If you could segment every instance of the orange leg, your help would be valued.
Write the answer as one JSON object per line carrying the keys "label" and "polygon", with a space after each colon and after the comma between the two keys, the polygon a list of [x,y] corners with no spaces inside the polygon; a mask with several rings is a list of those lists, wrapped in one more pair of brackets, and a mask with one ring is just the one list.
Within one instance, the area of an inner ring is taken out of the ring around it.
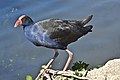
{"label": "orange leg", "polygon": [[72,59],[73,55],[73,53],[69,50],[67,49],[65,50],[69,55],[68,59],[63,69],[64,72],[68,67]]}
{"label": "orange leg", "polygon": [[46,68],[47,70],[54,61],[59,54],[57,49],[54,49],[55,54],[54,55],[53,57],[48,63],[45,67],[43,71],[42,72],[38,74],[37,78],[34,80],[38,80],[40,76],[41,77],[43,75],[44,75]]}
{"label": "orange leg", "polygon": [[52,59],[47,63],[49,64],[47,64],[45,69],[49,68],[50,66],[59,54],[57,49],[54,49],[55,54],[54,55]]}

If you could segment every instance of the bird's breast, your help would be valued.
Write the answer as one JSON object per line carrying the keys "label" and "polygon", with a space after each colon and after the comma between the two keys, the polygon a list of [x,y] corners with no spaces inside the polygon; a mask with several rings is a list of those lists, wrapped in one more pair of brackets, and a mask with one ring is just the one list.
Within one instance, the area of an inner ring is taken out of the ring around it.
{"label": "bird's breast", "polygon": [[47,30],[45,30],[42,28],[43,27],[39,25],[39,26],[36,24],[34,25],[30,28],[31,27],[26,27],[25,30],[25,34],[28,40],[29,40],[33,43],[38,46],[43,46],[51,48],[61,48],[63,47],[51,39],[47,33]]}

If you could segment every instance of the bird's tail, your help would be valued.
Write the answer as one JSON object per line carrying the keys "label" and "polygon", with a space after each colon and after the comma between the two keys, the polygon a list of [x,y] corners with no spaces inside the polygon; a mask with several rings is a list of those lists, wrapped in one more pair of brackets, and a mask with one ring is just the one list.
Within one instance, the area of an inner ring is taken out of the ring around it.
{"label": "bird's tail", "polygon": [[92,19],[93,15],[89,15],[91,16],[88,16],[84,19],[81,21],[81,25],[85,25],[86,24]]}
{"label": "bird's tail", "polygon": [[[91,25],[86,25],[91,19],[92,19],[93,15],[89,15],[91,16],[88,16],[84,19],[81,21],[81,25],[84,27],[84,31],[85,33],[89,32],[93,32],[92,31],[93,26]],[[84,26],[85,24],[86,26]]]}
{"label": "bird's tail", "polygon": [[92,31],[93,26],[92,25],[88,25],[83,28],[85,28],[87,32],[92,32]]}

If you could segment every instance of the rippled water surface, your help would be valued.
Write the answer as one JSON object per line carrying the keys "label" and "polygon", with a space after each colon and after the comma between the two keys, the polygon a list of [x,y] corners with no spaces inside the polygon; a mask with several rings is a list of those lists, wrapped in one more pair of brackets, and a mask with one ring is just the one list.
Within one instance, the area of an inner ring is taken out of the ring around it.
{"label": "rippled water surface", "polygon": [[[78,19],[76,20],[82,19],[87,16],[91,14],[95,15],[94,16],[92,20],[89,24],[93,24],[94,25],[93,32],[80,39],[76,42],[69,45],[68,47],[74,54],[74,58],[72,62],[72,63],[79,60],[86,62],[90,64],[90,66],[95,66],[99,64],[102,64],[108,60],[111,59],[120,57],[120,5],[120,0],[68,0],[1,0],[0,3],[0,80],[25,80],[25,75],[30,74],[34,76],[34,78],[37,74],[41,65],[46,64],[48,61],[53,55],[53,50],[41,47],[35,47],[32,43],[27,40],[21,27],[17,28],[13,27],[15,22],[20,15],[25,14],[29,15],[34,21],[43,20],[49,18],[73,19]],[[65,52],[60,50],[60,54],[58,58],[54,61],[53,68],[56,69],[62,69],[65,62],[68,56]]]}

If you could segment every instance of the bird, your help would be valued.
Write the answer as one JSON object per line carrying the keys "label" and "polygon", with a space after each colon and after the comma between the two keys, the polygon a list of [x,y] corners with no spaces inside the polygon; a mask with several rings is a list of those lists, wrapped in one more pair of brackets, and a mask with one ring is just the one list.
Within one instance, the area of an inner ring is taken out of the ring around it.
{"label": "bird", "polygon": [[35,22],[27,15],[21,15],[21,17],[20,15],[15,23],[14,27],[16,27],[21,26],[23,29],[23,33],[24,31],[25,35],[29,41],[31,41],[34,45],[38,47],[42,46],[48,48],[53,49],[55,53],[53,57],[50,60],[46,66],[46,69],[50,67],[50,66],[59,54],[58,49],[63,50],[67,52],[69,56],[63,69],[63,71],[66,71],[73,57],[73,53],[68,49],[68,45],[71,43],[75,42],[76,41],[80,38],[85,35],[89,32],[92,32],[93,25],[85,25],[92,19],[93,15],[90,15],[85,18],[86,19],[78,20],[73,20],[61,19],[57,19],[53,18],[42,20]]}

